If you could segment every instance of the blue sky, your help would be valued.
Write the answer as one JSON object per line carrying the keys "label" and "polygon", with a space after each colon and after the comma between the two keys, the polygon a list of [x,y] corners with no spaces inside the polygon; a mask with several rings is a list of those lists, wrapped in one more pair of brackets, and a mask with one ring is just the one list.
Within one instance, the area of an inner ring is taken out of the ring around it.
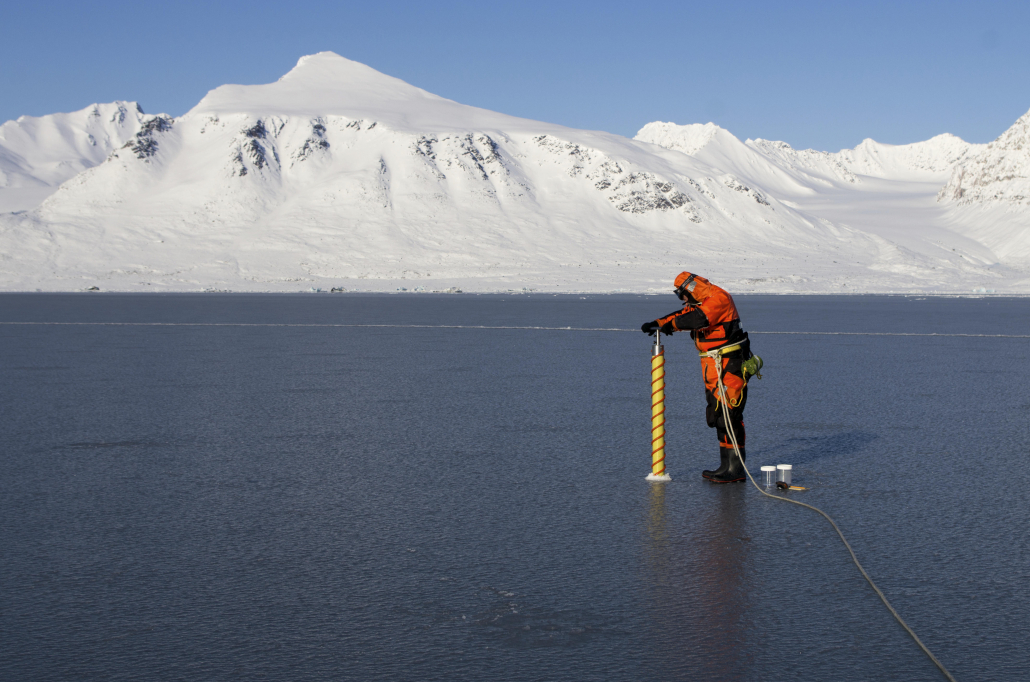
{"label": "blue sky", "polygon": [[80,109],[94,102],[135,99],[150,113],[183,114],[211,89],[225,83],[274,82],[304,55],[328,49],[453,100],[514,115],[631,136],[648,121],[715,122],[742,138],[782,139],[797,147],[836,151],[869,137],[892,144],[918,141],[948,131],[974,143],[991,141],[1030,107],[1030,2],[643,2],[432,3],[376,1],[323,3],[247,2],[109,2],[6,2],[0,10],[0,120]]}

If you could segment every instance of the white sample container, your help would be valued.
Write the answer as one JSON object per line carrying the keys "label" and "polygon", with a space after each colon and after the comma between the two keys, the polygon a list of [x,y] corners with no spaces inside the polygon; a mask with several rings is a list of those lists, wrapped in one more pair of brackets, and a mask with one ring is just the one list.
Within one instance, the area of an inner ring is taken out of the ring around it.
{"label": "white sample container", "polygon": [[778,476],[778,480],[790,485],[792,481],[792,465],[788,464],[778,464],[776,468]]}
{"label": "white sample container", "polygon": [[763,483],[765,487],[771,487],[775,485],[777,468],[774,466],[762,466],[761,470],[763,474]]}

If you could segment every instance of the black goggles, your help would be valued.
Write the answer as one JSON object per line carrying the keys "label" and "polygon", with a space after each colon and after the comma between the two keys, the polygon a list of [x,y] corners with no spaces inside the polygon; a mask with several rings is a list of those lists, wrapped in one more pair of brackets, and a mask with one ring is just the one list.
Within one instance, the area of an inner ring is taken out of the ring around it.
{"label": "black goggles", "polygon": [[685,294],[690,293],[693,289],[692,285],[695,279],[696,275],[692,274],[688,276],[687,280],[674,290],[674,292],[678,297],[682,297]]}

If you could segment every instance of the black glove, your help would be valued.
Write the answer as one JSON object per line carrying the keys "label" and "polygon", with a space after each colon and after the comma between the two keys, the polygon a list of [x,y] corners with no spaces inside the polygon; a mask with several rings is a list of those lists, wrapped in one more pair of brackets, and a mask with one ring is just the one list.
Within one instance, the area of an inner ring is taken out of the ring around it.
{"label": "black glove", "polygon": [[660,329],[661,333],[667,335],[672,335],[676,330],[671,320],[661,326]]}
{"label": "black glove", "polygon": [[659,329],[659,324],[655,321],[650,321],[644,323],[641,327],[641,331],[650,336],[653,336]]}

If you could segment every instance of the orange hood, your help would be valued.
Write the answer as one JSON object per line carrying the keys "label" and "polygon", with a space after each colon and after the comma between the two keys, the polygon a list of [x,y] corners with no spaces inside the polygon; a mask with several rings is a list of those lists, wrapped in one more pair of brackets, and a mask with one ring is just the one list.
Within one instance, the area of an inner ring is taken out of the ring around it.
{"label": "orange hood", "polygon": [[711,284],[706,278],[684,271],[677,276],[674,281],[674,287],[677,289],[686,283],[691,280],[686,289],[693,299],[699,302],[703,301],[711,294]]}

